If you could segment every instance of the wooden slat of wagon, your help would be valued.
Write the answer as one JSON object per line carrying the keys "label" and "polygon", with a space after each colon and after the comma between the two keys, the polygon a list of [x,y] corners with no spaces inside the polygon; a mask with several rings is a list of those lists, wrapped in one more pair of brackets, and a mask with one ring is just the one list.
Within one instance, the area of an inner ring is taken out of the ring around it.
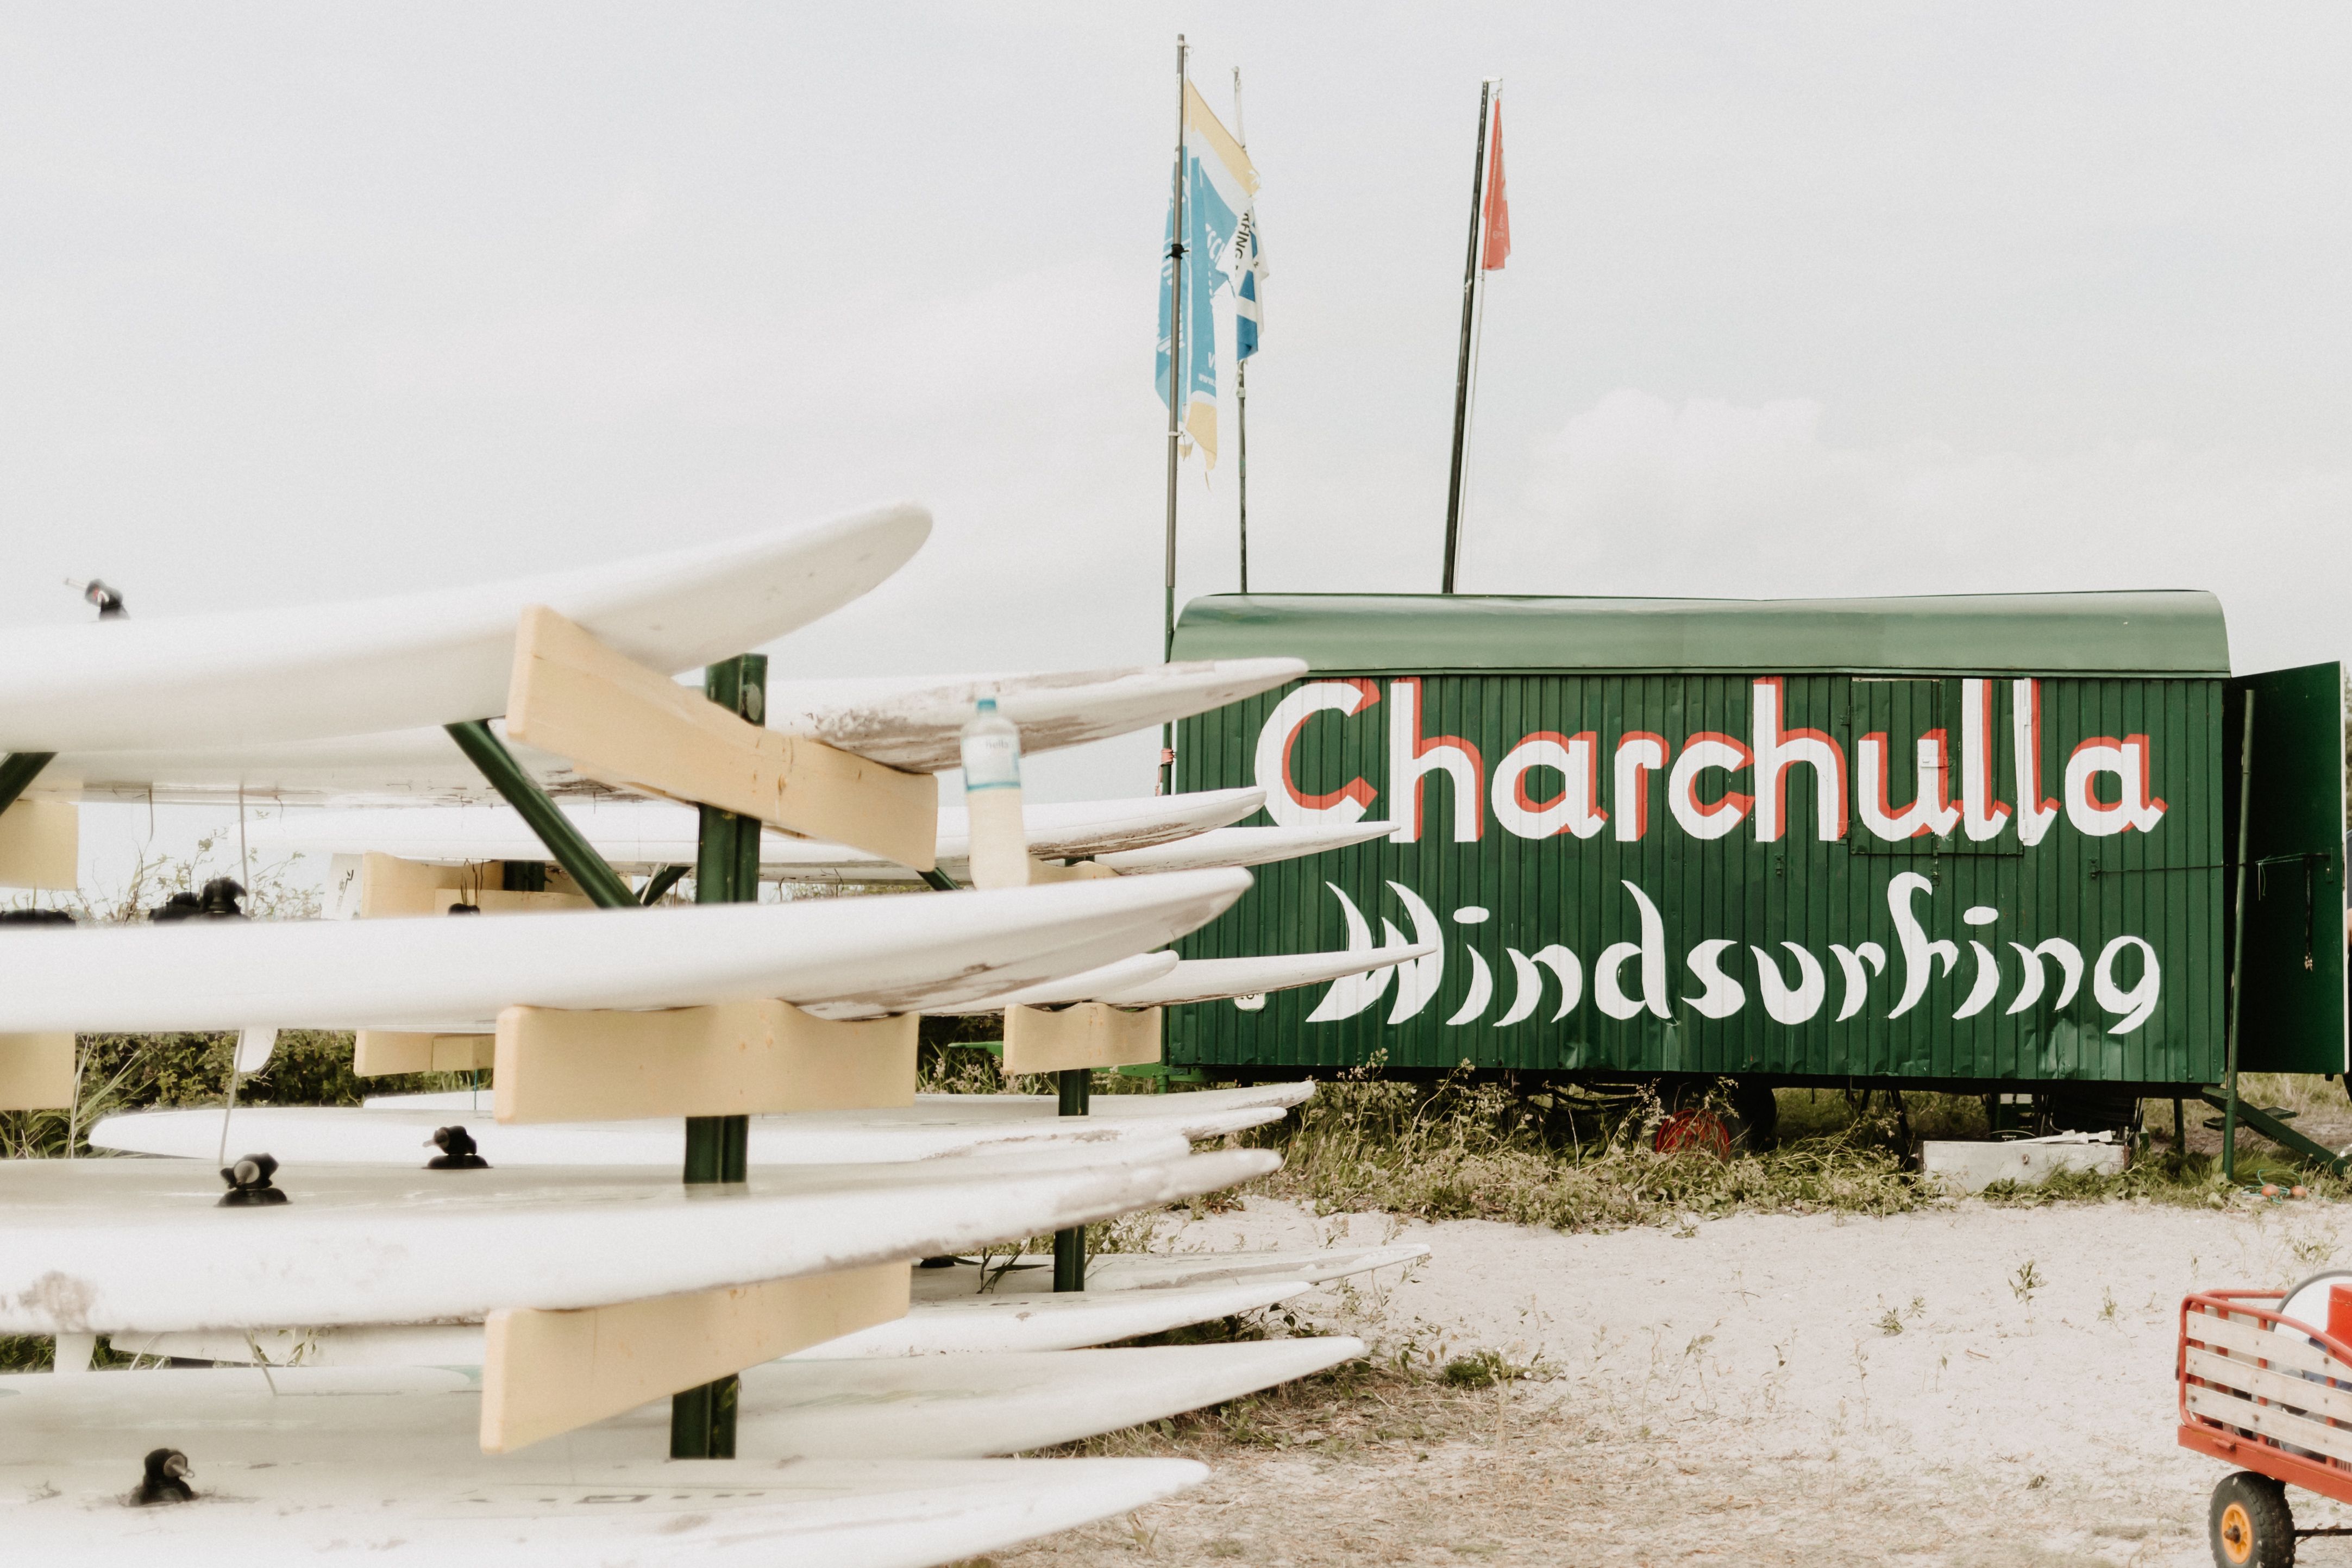
{"label": "wooden slat of wagon", "polygon": [[2186,1339],[2238,1355],[2260,1358],[2281,1369],[2352,1378],[2352,1370],[2302,1335],[2274,1331],[2265,1323],[2242,1317],[2224,1320],[2216,1314],[2189,1313],[2183,1331]]}
{"label": "wooden slat of wagon", "polygon": [[2187,1369],[2189,1374],[2225,1388],[2307,1410],[2314,1415],[2352,1424],[2352,1389],[2333,1389],[2292,1372],[2256,1366],[2250,1358],[2229,1358],[2191,1346],[2188,1351]]}
{"label": "wooden slat of wagon", "polygon": [[2281,1442],[2324,1454],[2340,1460],[2352,1461],[2352,1431],[2333,1427],[2310,1416],[2294,1414],[2280,1405],[2261,1404],[2223,1390],[2189,1385],[2185,1391],[2187,1407],[2192,1415],[2270,1436]]}

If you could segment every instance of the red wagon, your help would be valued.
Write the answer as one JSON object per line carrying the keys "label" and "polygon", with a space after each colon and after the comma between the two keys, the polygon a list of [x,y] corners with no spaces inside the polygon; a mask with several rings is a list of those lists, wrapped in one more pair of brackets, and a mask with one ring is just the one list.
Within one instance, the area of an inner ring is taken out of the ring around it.
{"label": "red wagon", "polygon": [[2329,1273],[2286,1291],[2222,1290],[2190,1294],[2182,1300],[2176,1373],[2179,1394],[2178,1440],[2182,1446],[2238,1467],[2216,1486],[2208,1520],[2211,1547],[2219,1568],[2284,1568],[2294,1562],[2298,1537],[2352,1533],[2342,1528],[2296,1530],[2284,1488],[2289,1484],[2352,1504],[2352,1273]]}

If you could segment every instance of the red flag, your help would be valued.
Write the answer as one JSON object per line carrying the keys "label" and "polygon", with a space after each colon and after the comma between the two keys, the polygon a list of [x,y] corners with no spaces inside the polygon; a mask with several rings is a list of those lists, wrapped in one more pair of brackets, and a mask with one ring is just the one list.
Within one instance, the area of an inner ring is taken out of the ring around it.
{"label": "red flag", "polygon": [[1484,208],[1485,241],[1480,262],[1480,270],[1502,269],[1510,252],[1510,231],[1505,180],[1499,98],[1494,107],[1490,140],[1490,161]]}

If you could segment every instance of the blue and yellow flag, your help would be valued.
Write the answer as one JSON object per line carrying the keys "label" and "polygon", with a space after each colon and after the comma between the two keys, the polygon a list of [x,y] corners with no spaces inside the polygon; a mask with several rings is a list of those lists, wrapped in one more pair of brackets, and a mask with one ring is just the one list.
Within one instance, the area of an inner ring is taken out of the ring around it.
{"label": "blue and yellow flag", "polygon": [[[1236,289],[1238,328],[1242,284],[1247,283],[1250,310],[1247,354],[1256,347],[1255,274],[1238,248],[1259,181],[1246,153],[1189,82],[1184,85],[1184,237],[1182,362],[1177,380],[1183,399],[1179,425],[1212,468],[1216,457],[1216,399],[1219,392],[1213,300],[1220,289]],[[1170,347],[1174,258],[1163,259],[1156,383],[1164,404],[1170,399]],[[1171,249],[1174,241],[1175,211],[1172,195],[1167,233]],[[1246,226],[1255,258],[1254,223]]]}

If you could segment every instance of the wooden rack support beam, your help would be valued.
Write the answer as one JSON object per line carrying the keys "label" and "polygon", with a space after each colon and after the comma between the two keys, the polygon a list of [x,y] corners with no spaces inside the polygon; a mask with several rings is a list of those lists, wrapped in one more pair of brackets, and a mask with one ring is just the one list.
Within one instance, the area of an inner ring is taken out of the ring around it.
{"label": "wooden rack support beam", "polygon": [[79,840],[79,806],[70,800],[22,798],[26,792],[55,753],[15,752],[0,756],[0,886],[71,892],[78,888]]}
{"label": "wooden rack support beam", "polygon": [[1160,1062],[1161,1058],[1162,1010],[1155,1007],[1128,1010],[1096,1002],[1055,1009],[1014,1006],[1005,1009],[1003,1069],[1009,1074],[1043,1074],[1079,1068],[1105,1068]]}
{"label": "wooden rack support beam", "polygon": [[[795,834],[864,848],[921,872],[936,868],[938,791],[932,774],[904,773],[807,737],[781,734],[763,726],[764,690],[745,712],[707,689],[708,700],[608,647],[583,628],[542,605],[522,612],[506,720],[508,733],[517,742],[565,756],[584,774],[613,786],[737,814]],[[714,671],[743,662],[738,659],[709,667]]]}
{"label": "wooden rack support beam", "polygon": [[507,1453],[663,1397],[693,1398],[723,1384],[731,1447],[732,1384],[741,1369],[907,1314],[911,1271],[900,1263],[576,1310],[503,1310],[490,1313],[486,1329],[480,1446],[486,1453]]}
{"label": "wooden rack support beam", "polygon": [[782,1001],[756,1001],[659,1011],[575,1011],[518,1006],[504,1010],[499,1020],[494,1075],[496,1119],[501,1124],[667,1117],[718,1118],[786,1111],[905,1107],[914,1103],[919,1018],[913,1015],[845,1023],[821,1019]]}
{"label": "wooden rack support beam", "polygon": [[0,1034],[0,1110],[66,1110],[74,1104],[76,1037],[68,1031],[23,1034]]}

